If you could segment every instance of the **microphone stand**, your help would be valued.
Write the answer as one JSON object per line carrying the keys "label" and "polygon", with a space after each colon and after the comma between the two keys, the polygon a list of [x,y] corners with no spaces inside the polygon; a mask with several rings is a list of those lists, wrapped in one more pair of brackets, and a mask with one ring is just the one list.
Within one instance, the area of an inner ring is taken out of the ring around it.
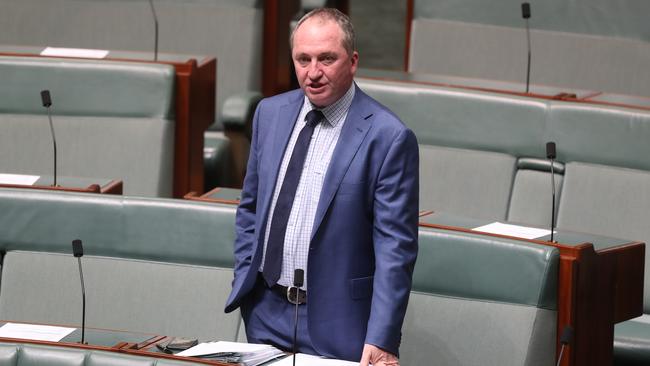
{"label": "microphone stand", "polygon": [[51,116],[51,111],[49,106],[45,109],[47,109],[49,124],[53,141],[53,160],[54,158],[53,165],[54,169],[53,170],[53,184],[52,186],[56,187],[57,185],[57,147],[54,128],[53,129],[53,124]]}
{"label": "microphone stand", "polygon": [[86,301],[85,288],[82,267],[81,262],[81,258],[83,255],[83,248],[82,241],[78,239],[74,239],[72,243],[74,257],[76,257],[78,261],[79,272],[82,292],[82,327],[81,344],[85,344],[85,325]]}
{"label": "microphone stand", "polygon": [[85,323],[86,315],[85,317],[86,309],[86,299],[84,281],[81,262],[81,257],[77,257],[81,283],[82,293],[82,329],[81,344],[85,344]]}
{"label": "microphone stand", "polygon": [[293,345],[292,349],[293,353],[293,366],[295,366],[296,362],[297,344],[298,313],[299,302],[298,298],[299,292],[300,287],[302,287],[304,283],[304,271],[301,269],[296,269],[294,272],[294,282],[293,284],[296,292],[295,301],[295,309],[294,326]]}
{"label": "microphone stand", "polygon": [[550,161],[551,165],[551,177],[552,199],[551,226],[551,237],[550,241],[554,243],[555,212],[555,204],[556,198],[555,200],[556,193],[554,175],[554,161],[556,157],[556,144],[553,142],[547,142],[546,147],[546,151],[547,157]]}
{"label": "microphone stand", "polygon": [[530,76],[531,62],[531,44],[530,35],[529,22],[527,18],[525,22],[526,23],[527,45],[528,49],[527,56],[527,65],[526,84],[526,88],[525,93],[529,93]]}
{"label": "microphone stand", "polygon": [[529,91],[530,74],[531,62],[531,44],[529,23],[529,19],[531,15],[530,8],[530,4],[526,2],[521,4],[522,12],[522,16],[525,20],[527,40],[527,61],[526,84],[526,88],[525,92],[528,93]]}
{"label": "microphone stand", "polygon": [[554,237],[555,217],[555,206],[556,198],[555,200],[556,193],[554,175],[554,158],[551,158],[551,173],[552,195],[552,205],[551,226],[551,242],[554,242]]}
{"label": "microphone stand", "polygon": [[42,90],[41,95],[42,105],[46,108],[47,112],[53,145],[53,185],[51,186],[57,187],[57,147],[55,135],[51,114],[51,110],[50,108],[52,103],[50,94],[49,90]]}
{"label": "microphone stand", "polygon": [[158,57],[158,52],[159,32],[159,25],[155,9],[153,2],[153,0],[149,0],[149,2],[153,16],[154,20],[155,32],[155,40],[154,57],[154,61],[157,61]]}
{"label": "microphone stand", "polygon": [[565,347],[571,343],[573,336],[573,329],[570,325],[566,325],[560,338],[560,343],[562,344],[560,352],[557,361],[556,366],[559,366],[562,360],[563,354]]}

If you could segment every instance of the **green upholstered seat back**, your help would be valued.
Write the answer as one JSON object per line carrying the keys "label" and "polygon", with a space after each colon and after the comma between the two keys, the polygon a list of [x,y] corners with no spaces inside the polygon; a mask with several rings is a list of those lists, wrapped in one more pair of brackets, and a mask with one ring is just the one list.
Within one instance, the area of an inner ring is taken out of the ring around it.
{"label": "green upholstered seat back", "polygon": [[401,362],[408,365],[423,365],[432,362],[448,365],[546,365],[552,363],[555,355],[555,334],[557,307],[556,299],[559,255],[557,249],[510,240],[457,232],[427,229],[420,229],[420,251],[415,269],[413,287],[403,331],[402,353]]}
{"label": "green upholstered seat back", "polygon": [[0,56],[0,74],[4,76],[0,88],[0,156],[0,172],[53,175],[52,146],[46,109],[41,105],[40,90],[50,89],[53,104],[51,108],[54,129],[57,140],[58,174],[81,177],[117,179],[124,180],[124,193],[149,196],[170,196],[172,187],[174,147],[173,99],[175,74],[172,66],[136,63]]}
{"label": "green upholstered seat back", "polygon": [[[646,22],[639,14],[649,13],[650,7],[647,2],[633,3],[616,3],[606,0],[567,3],[563,0],[549,0],[532,4],[532,16],[530,20],[532,53],[530,81],[532,85],[541,84],[562,87],[569,90],[582,89],[650,96],[650,74],[645,69],[650,60],[650,51]],[[508,1],[454,0],[416,0],[411,28],[408,70],[412,72],[461,76],[470,78],[503,80],[520,83],[522,93],[525,89],[527,62],[526,22],[522,19],[519,3]]]}
{"label": "green upholstered seat back", "polygon": [[199,363],[188,361],[182,361],[168,360],[124,354],[122,353],[79,349],[40,345],[5,343],[0,343],[0,365],[5,366],[34,366],[47,365],[70,366],[113,366],[117,365],[126,366],[184,366],[199,365]]}
{"label": "green upholstered seat back", "polygon": [[[562,195],[559,205],[557,226],[561,228],[629,239],[633,241],[650,242],[650,221],[647,216],[650,205],[650,121],[650,111],[646,111],[584,104],[551,102],[549,116],[549,129],[558,145],[558,159],[567,162]],[[645,280],[645,313],[650,313],[650,266],[646,265]],[[646,263],[650,257],[646,250]]]}
{"label": "green upholstered seat back", "polygon": [[[250,90],[261,90],[261,75],[263,15],[261,0],[156,0],[154,3],[159,25],[159,53],[206,55],[218,58],[217,83],[217,111],[221,111],[223,102],[227,96]],[[153,60],[154,42],[154,25],[152,13],[148,1],[94,0],[37,0],[11,1],[1,0],[2,10],[0,14],[0,44],[84,48],[114,50],[142,51],[146,53],[137,57]]]}
{"label": "green upholstered seat back", "polygon": [[[512,222],[545,227],[550,227],[551,220],[552,198],[550,163],[549,161],[536,158],[519,158],[517,162],[517,168],[510,197],[507,220]],[[555,199],[556,203],[555,212],[556,216],[558,208],[557,204],[561,199],[564,168],[564,164],[555,162],[554,167]]]}
{"label": "green upholstered seat back", "polygon": [[237,313],[223,314],[223,307],[232,282],[234,226],[234,207],[179,200],[128,197],[0,189],[3,210],[0,214],[0,249],[5,251],[0,290],[0,318],[5,319],[64,324],[80,324],[81,294],[76,262],[71,255],[71,240],[78,238],[83,240],[85,255],[82,260],[87,292],[87,326],[212,339],[236,340],[240,319]]}
{"label": "green upholstered seat back", "polygon": [[481,218],[504,220],[507,216],[510,196],[519,156],[543,157],[547,102],[517,97],[394,81],[384,81],[360,77],[356,79],[360,88],[395,112],[416,134],[420,147],[420,209],[439,210]]}

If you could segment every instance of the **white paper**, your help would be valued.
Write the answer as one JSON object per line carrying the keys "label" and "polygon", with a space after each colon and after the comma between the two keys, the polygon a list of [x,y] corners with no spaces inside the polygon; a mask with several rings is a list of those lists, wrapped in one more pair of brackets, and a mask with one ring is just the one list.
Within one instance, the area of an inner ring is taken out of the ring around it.
{"label": "white paper", "polygon": [[109,51],[107,50],[88,49],[72,48],[68,48],[46,47],[41,53],[42,56],[53,56],[68,57],[91,58],[100,59],[104,58],[108,55]]}
{"label": "white paper", "polygon": [[222,352],[230,352],[247,353],[258,352],[273,348],[272,346],[262,344],[242,343],[236,342],[219,341],[213,342],[201,343],[184,351],[177,353],[176,356],[186,356],[191,357],[217,353]]}
{"label": "white paper", "polygon": [[239,361],[243,364],[251,366],[260,365],[276,358],[280,357],[285,354],[278,349],[270,345],[242,343],[236,342],[218,341],[220,342],[214,342],[202,343],[189,349],[175,354],[178,356],[185,356],[189,357],[196,356],[198,357],[223,352],[233,352],[240,353],[243,358]]}
{"label": "white paper", "polygon": [[72,328],[51,326],[26,324],[10,323],[5,323],[0,329],[0,337],[14,338],[36,340],[58,342],[66,336],[73,332],[77,328]]}
{"label": "white paper", "polygon": [[486,225],[474,228],[471,230],[495,234],[505,235],[515,237],[527,239],[534,239],[542,237],[551,234],[550,230],[528,227],[497,222],[493,222],[493,223]]}
{"label": "white paper", "polygon": [[[307,366],[357,366],[360,364],[358,362],[354,362],[332,359],[327,359],[316,356],[299,353],[296,356],[296,365]],[[281,360],[273,363],[272,362],[271,366],[289,366],[293,365],[293,356],[291,355]]]}
{"label": "white paper", "polygon": [[30,175],[12,174],[0,174],[0,184],[5,184],[28,185],[33,185],[41,176]]}

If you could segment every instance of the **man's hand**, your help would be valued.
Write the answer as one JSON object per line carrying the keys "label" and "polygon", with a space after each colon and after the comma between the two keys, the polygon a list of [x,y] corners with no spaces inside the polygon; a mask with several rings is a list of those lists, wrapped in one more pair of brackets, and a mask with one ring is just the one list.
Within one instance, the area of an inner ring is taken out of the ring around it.
{"label": "man's hand", "polygon": [[396,356],[373,345],[369,344],[365,344],[363,350],[362,357],[360,362],[360,366],[367,366],[371,365],[376,366],[399,366],[399,362]]}

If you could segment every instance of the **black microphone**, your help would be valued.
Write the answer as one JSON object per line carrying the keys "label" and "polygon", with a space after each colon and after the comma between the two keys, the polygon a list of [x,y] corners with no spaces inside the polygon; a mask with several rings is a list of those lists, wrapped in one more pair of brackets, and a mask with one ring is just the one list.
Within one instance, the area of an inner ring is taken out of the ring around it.
{"label": "black microphone", "polygon": [[300,269],[295,269],[294,274],[294,278],[293,285],[296,291],[295,312],[294,325],[293,348],[292,346],[293,354],[293,366],[295,366],[297,349],[297,338],[298,316],[298,308],[299,304],[298,297],[300,289],[304,283],[304,270]]}
{"label": "black microphone", "polygon": [[528,57],[527,62],[526,85],[526,89],[525,92],[528,93],[529,91],[530,72],[531,64],[531,44],[530,37],[529,20],[528,20],[531,16],[530,3],[522,3],[521,6],[522,12],[522,16],[525,20],[526,27],[527,41],[527,53]]}
{"label": "black microphone", "polygon": [[85,317],[86,301],[84,281],[81,263],[81,258],[83,255],[83,251],[82,240],[76,239],[72,241],[73,256],[77,258],[78,262],[82,293],[82,329],[81,344],[85,344]]}
{"label": "black microphone", "polygon": [[149,0],[149,2],[154,21],[155,29],[155,38],[154,57],[154,61],[157,61],[158,53],[159,30],[159,26],[157,17],[155,9],[153,2],[153,0]]}
{"label": "black microphone", "polygon": [[551,242],[554,242],[555,212],[555,198],[556,192],[555,192],[554,169],[554,161],[556,158],[556,146],[555,142],[547,142],[546,147],[546,157],[550,160],[551,164],[551,170],[552,200],[551,223]]}
{"label": "black microphone", "polygon": [[574,334],[573,328],[569,325],[567,325],[563,330],[563,332],[560,338],[560,343],[562,344],[559,356],[557,361],[556,366],[560,365],[565,347],[571,343],[573,336],[573,332]]}
{"label": "black microphone", "polygon": [[54,171],[53,180],[53,186],[57,186],[57,146],[56,141],[55,134],[52,121],[50,108],[52,104],[51,98],[49,90],[42,90],[40,94],[41,94],[42,105],[47,109],[49,123],[53,145],[53,154],[54,158],[53,165],[53,173]]}

